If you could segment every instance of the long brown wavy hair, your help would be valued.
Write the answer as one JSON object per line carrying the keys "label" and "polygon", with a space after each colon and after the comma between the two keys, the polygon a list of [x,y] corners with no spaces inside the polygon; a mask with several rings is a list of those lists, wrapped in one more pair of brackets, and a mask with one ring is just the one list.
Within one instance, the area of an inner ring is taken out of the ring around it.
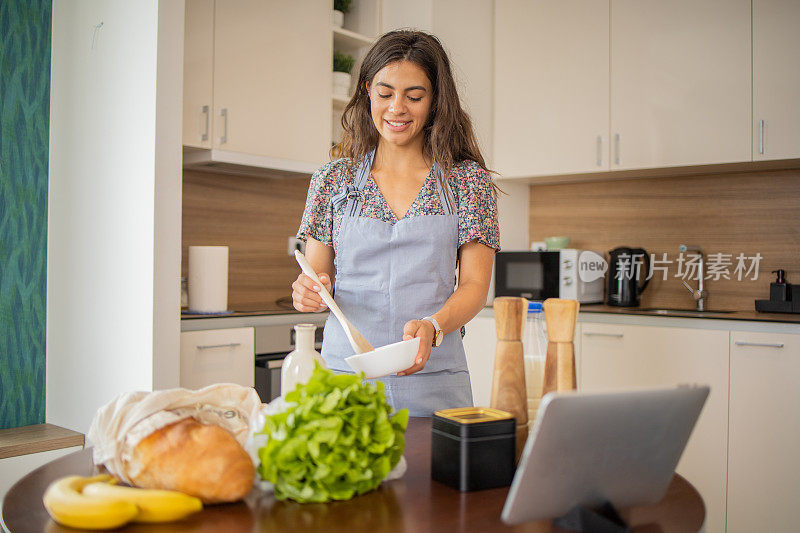
{"label": "long brown wavy hair", "polygon": [[[456,163],[465,160],[472,160],[489,173],[479,148],[470,118],[461,106],[448,57],[438,38],[425,32],[408,30],[396,30],[382,35],[366,54],[361,65],[354,95],[344,109],[341,121],[343,132],[342,142],[331,149],[331,157],[347,157],[359,162],[378,145],[380,135],[373,123],[367,85],[383,67],[389,64],[404,60],[410,61],[422,68],[431,84],[433,91],[433,99],[427,122],[423,129],[424,141],[423,145],[424,155],[431,159],[440,172],[438,177],[444,190],[445,180]],[[497,188],[493,183],[493,190],[497,193]]]}

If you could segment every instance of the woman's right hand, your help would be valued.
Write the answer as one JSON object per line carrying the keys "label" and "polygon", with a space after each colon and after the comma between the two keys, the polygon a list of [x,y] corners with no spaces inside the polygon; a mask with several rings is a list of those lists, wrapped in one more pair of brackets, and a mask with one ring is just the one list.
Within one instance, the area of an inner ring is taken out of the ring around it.
{"label": "woman's right hand", "polygon": [[[320,287],[309,277],[302,272],[292,284],[292,296],[294,308],[302,312],[320,312],[326,310],[327,307],[319,294]],[[332,289],[332,285],[328,274],[322,273],[317,275],[330,294]]]}

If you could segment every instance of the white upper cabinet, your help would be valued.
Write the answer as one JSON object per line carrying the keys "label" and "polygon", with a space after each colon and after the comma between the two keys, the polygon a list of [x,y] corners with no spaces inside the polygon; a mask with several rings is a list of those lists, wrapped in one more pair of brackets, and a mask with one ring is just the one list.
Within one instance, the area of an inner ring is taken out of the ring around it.
{"label": "white upper cabinet", "polygon": [[[610,89],[611,116],[612,170],[751,161],[751,1],[744,0],[611,0]],[[787,62],[790,56],[784,52],[783,57]]]}
{"label": "white upper cabinet", "polygon": [[217,0],[215,9],[214,114],[214,146],[224,150],[291,160],[324,163],[330,147],[332,66],[331,5],[329,0],[318,0],[298,2],[266,2],[262,0]]}
{"label": "white upper cabinet", "polygon": [[495,93],[494,164],[503,177],[515,177],[570,173],[595,172],[609,169],[609,3],[592,0],[504,0],[495,3]]}
{"label": "white upper cabinet", "polygon": [[[300,2],[277,2],[258,0],[188,0],[186,9],[184,145],[201,147],[317,166],[327,160],[331,137],[331,95],[332,73],[331,5],[328,0],[311,0]],[[202,139],[206,123],[204,105],[210,105],[208,142]],[[213,101],[208,103],[208,83],[213,83]],[[213,63],[209,69],[209,44],[213,50]],[[209,24],[213,24],[213,32],[209,32]],[[208,14],[213,5],[213,16]]]}
{"label": "white upper cabinet", "polygon": [[753,0],[753,160],[800,158],[800,57],[800,2],[781,0]]}
{"label": "white upper cabinet", "polygon": [[213,103],[214,31],[214,0],[188,0],[185,5],[183,112],[183,145],[198,148],[211,148],[212,108]]}

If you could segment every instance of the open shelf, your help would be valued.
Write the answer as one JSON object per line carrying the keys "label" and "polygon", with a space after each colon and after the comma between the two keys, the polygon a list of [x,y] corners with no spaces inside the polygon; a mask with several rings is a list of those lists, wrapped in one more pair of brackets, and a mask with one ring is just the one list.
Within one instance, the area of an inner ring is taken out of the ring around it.
{"label": "open shelf", "polygon": [[333,44],[334,50],[338,50],[344,52],[351,52],[372,44],[375,39],[343,28],[333,27]]}

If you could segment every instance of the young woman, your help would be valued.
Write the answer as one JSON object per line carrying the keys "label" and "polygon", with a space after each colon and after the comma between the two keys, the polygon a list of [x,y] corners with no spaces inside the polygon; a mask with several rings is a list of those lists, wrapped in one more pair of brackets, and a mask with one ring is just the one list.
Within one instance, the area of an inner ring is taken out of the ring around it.
{"label": "young woman", "polygon": [[[341,118],[345,136],[338,150],[343,157],[327,164],[313,174],[298,237],[307,240],[306,256],[347,317],[374,347],[420,337],[420,348],[413,366],[395,375],[383,378],[388,401],[396,408],[409,408],[412,416],[429,416],[435,410],[472,405],[471,387],[460,330],[486,303],[494,254],[499,247],[495,189],[475,139],[470,120],[461,107],[447,55],[435,36],[415,31],[393,31],[382,36],[365,55],[355,91]],[[339,322],[331,314],[324,328],[322,355],[330,369],[352,373],[344,358],[354,353]],[[313,282],[302,273],[292,285],[294,307],[301,312],[314,312],[326,309]],[[456,267],[458,271],[458,286],[454,291]]]}

